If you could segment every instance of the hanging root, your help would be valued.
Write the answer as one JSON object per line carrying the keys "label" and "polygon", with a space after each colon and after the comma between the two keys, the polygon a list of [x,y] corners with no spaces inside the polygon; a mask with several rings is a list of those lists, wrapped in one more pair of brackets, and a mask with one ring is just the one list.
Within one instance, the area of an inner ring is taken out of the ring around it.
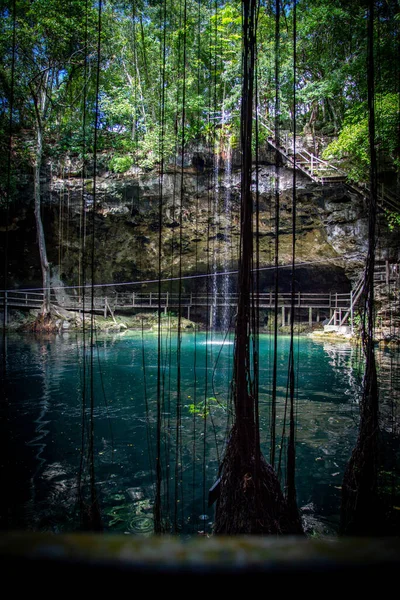
{"label": "hanging root", "polygon": [[84,531],[95,532],[99,532],[103,531],[104,527],[102,522],[100,508],[97,499],[93,503],[82,502],[80,508],[81,518],[81,530]]}
{"label": "hanging root", "polygon": [[291,517],[277,477],[274,471],[261,454],[256,462],[255,452],[250,460],[243,461],[244,452],[238,430],[234,427],[226,452],[221,471],[221,489],[216,509],[214,532],[218,534],[228,535],[237,534],[302,534],[302,528],[300,522],[295,522]]}
{"label": "hanging root", "polygon": [[341,522],[341,534],[348,535],[381,535],[383,524],[381,514],[377,483],[378,461],[378,429],[366,433],[361,426],[360,434],[345,472],[342,487]]}

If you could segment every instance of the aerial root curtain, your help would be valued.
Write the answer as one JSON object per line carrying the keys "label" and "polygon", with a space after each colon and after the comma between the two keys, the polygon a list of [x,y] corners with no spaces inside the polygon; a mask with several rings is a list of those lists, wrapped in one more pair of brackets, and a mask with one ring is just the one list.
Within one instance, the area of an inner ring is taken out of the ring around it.
{"label": "aerial root curtain", "polygon": [[341,519],[340,530],[343,535],[382,535],[383,520],[378,487],[379,453],[379,395],[374,347],[374,277],[376,242],[377,194],[378,189],[375,117],[374,23],[374,1],[370,0],[368,10],[368,44],[367,63],[369,140],[370,162],[370,192],[368,200],[368,252],[366,264],[363,291],[364,301],[362,327],[362,337],[366,362],[363,383],[363,393],[360,405],[360,421],[358,438],[345,472],[342,487]]}
{"label": "aerial root curtain", "polygon": [[243,75],[241,117],[241,140],[242,162],[241,185],[241,252],[239,268],[239,294],[235,336],[233,380],[233,399],[235,418],[220,471],[220,489],[216,509],[214,530],[215,534],[293,534],[302,532],[300,520],[293,517],[283,494],[277,477],[272,467],[268,465],[261,452],[258,419],[257,345],[251,343],[257,333],[254,329],[254,306],[251,299],[254,288],[252,280],[253,245],[253,198],[251,189],[252,175],[252,148],[253,104],[256,50],[257,0],[243,0]]}

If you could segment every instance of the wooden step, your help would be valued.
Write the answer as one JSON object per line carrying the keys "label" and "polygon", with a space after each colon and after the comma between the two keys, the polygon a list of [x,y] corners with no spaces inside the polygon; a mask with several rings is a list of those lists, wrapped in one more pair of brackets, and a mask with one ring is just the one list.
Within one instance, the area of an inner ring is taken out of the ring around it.
{"label": "wooden step", "polygon": [[291,148],[286,148],[280,140],[276,140],[271,134],[267,138],[269,143],[285,157],[291,160],[295,167],[300,169],[308,176],[324,185],[327,184],[338,184],[346,181],[346,176],[341,174],[337,174],[336,169],[332,168],[328,165],[323,165],[316,160],[313,162],[310,160],[300,152],[293,155],[293,152]]}
{"label": "wooden step", "polygon": [[332,184],[337,183],[335,184],[341,183],[345,183],[346,181],[346,177],[342,176],[323,176],[320,178],[322,184]]}

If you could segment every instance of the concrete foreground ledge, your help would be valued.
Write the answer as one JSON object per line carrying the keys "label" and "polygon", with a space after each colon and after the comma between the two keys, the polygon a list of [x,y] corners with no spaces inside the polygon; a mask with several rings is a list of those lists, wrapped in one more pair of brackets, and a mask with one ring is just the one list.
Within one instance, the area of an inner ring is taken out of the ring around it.
{"label": "concrete foreground ledge", "polygon": [[357,586],[383,576],[386,582],[392,579],[397,581],[400,571],[400,538],[329,538],[311,539],[291,537],[221,536],[183,538],[167,536],[154,536],[146,537],[106,534],[62,534],[11,532],[0,535],[0,562],[3,578],[15,581],[21,585],[27,582],[42,586],[42,579],[47,580],[49,576],[60,578],[61,588],[65,590],[77,580],[95,585],[107,586],[118,577],[118,581],[128,583],[142,579],[155,585],[161,585],[172,577],[190,576],[201,584],[212,578],[228,576],[232,581],[250,576],[265,577],[285,581],[290,574],[292,583],[298,578],[333,575],[332,585],[343,583],[351,575],[359,576]]}

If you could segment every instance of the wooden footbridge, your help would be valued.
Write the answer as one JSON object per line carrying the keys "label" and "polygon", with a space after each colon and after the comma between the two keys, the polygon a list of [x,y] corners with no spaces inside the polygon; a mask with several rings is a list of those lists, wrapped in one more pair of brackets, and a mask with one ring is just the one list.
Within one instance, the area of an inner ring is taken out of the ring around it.
{"label": "wooden footbridge", "polygon": [[[117,292],[108,286],[96,287],[92,297],[92,288],[88,285],[85,289],[81,287],[71,288],[59,287],[51,290],[51,304],[62,309],[81,313],[92,312],[105,316],[117,313],[158,312],[178,312],[190,319],[194,312],[199,311],[208,316],[211,327],[213,323],[213,318],[218,310],[235,310],[238,300],[238,294],[170,293],[141,292],[131,291]],[[296,312],[296,319],[308,320],[309,325],[329,318],[327,326],[334,330],[345,326],[352,321],[353,313],[361,297],[363,285],[362,275],[352,290],[347,293],[310,293],[296,292],[295,297],[294,308]],[[5,310],[6,322],[9,309],[29,310],[42,308],[45,293],[41,290],[2,290],[0,294],[0,309]],[[277,307],[281,314],[281,322],[283,326],[288,323],[291,309],[292,299],[291,293],[279,293],[276,300],[273,290],[254,295],[253,299],[255,306],[262,310],[272,311]],[[386,262],[375,265],[375,282],[400,285],[399,265]]]}
{"label": "wooden footbridge", "polygon": [[[179,312],[189,319],[194,311],[199,310],[208,314],[211,326],[213,316],[217,310],[229,309],[233,310],[237,307],[238,298],[237,294],[221,295],[192,294],[180,294],[166,292],[161,294],[149,292],[113,292],[96,289],[96,295],[92,298],[90,290],[81,296],[63,293],[51,292],[51,304],[64,310],[80,312],[95,312],[105,316],[118,313],[150,311],[159,312]],[[308,321],[310,325],[314,322],[319,322],[321,318],[326,319],[337,313],[342,315],[352,307],[352,293],[303,293],[297,292],[295,296],[295,311],[308,314]],[[0,292],[0,306],[7,311],[12,308],[19,309],[40,309],[43,303],[44,295],[42,291],[30,291],[9,290]],[[281,314],[282,325],[287,324],[290,312],[292,299],[290,293],[282,293],[278,295],[276,304],[274,292],[255,294],[253,299],[256,306],[261,310],[272,310],[277,306]]]}
{"label": "wooden footbridge", "polygon": [[[344,333],[352,331],[352,325],[354,322],[354,311],[358,304],[362,294],[364,285],[364,275],[362,274],[359,278],[351,293],[351,300],[349,308],[344,311],[339,308],[335,308],[330,317],[329,321],[324,327],[325,331],[343,332]],[[400,282],[400,275],[398,263],[390,263],[386,260],[385,263],[379,263],[375,264],[374,275],[374,280],[375,284],[385,284],[388,290],[391,285],[399,288]]]}

